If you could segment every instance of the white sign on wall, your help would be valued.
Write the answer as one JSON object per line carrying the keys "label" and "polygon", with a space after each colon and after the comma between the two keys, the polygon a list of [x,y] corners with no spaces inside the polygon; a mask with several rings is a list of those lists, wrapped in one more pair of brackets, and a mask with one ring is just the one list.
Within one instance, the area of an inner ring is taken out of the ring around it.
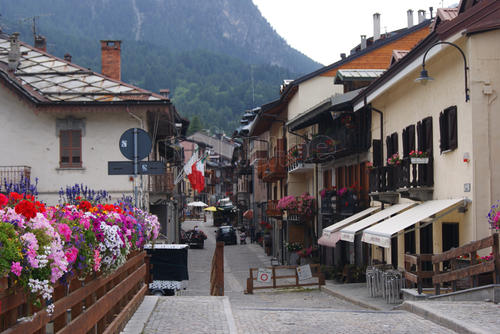
{"label": "white sign on wall", "polygon": [[299,265],[296,269],[299,280],[306,280],[312,278],[312,276],[311,269],[309,264],[306,265],[300,266]]}
{"label": "white sign on wall", "polygon": [[260,282],[264,283],[271,282],[272,274],[272,269],[260,268],[258,270],[257,277],[257,281]]}

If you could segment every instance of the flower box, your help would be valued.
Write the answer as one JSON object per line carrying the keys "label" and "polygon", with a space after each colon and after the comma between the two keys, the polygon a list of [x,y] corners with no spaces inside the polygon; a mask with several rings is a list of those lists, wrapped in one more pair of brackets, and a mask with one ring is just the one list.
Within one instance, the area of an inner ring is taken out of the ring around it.
{"label": "flower box", "polygon": [[428,164],[429,160],[429,158],[427,157],[411,157],[411,163],[414,164]]}

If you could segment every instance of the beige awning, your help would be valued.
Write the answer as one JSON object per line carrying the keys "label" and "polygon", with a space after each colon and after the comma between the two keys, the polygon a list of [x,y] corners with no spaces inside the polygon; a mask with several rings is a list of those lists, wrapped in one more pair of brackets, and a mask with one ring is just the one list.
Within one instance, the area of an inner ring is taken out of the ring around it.
{"label": "beige awning", "polygon": [[322,236],[326,237],[322,241],[323,245],[331,247],[330,245],[335,245],[340,239],[340,229],[361,219],[367,216],[376,211],[380,210],[380,207],[371,207],[366,209],[351,216],[341,221],[327,227],[323,231]]}
{"label": "beige awning", "polygon": [[418,204],[419,203],[412,202],[407,203],[402,203],[393,205],[372,215],[367,217],[340,230],[340,239],[345,241],[354,242],[355,236],[356,233],[369,227],[377,223],[402,211]]}
{"label": "beige awning", "polygon": [[392,235],[423,220],[439,213],[447,209],[453,209],[461,204],[467,204],[466,199],[433,200],[425,202],[404,212],[384,221],[369,228],[363,232],[362,241],[368,243],[380,246],[386,248],[390,248]]}

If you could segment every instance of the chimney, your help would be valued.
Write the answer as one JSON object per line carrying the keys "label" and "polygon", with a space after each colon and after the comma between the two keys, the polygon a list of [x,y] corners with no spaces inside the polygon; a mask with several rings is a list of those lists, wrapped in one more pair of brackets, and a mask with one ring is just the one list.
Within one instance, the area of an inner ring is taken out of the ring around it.
{"label": "chimney", "polygon": [[409,28],[413,27],[414,23],[413,25],[413,11],[414,10],[410,9],[407,11],[407,15],[408,27]]}
{"label": "chimney", "polygon": [[72,57],[69,53],[66,53],[64,56],[64,60],[71,63]]}
{"label": "chimney", "polygon": [[8,67],[9,71],[15,71],[19,65],[21,53],[20,52],[20,43],[18,38],[19,34],[18,32],[14,32],[9,38],[10,44],[10,49],[8,53]]}
{"label": "chimney", "polygon": [[160,95],[165,96],[163,97],[169,98],[170,90],[171,89],[160,89]]}
{"label": "chimney", "polygon": [[430,19],[433,19],[433,7],[431,7],[433,6],[429,7],[430,15]]}
{"label": "chimney", "polygon": [[373,35],[373,42],[374,42],[379,39],[380,39],[380,15],[379,13],[375,13],[374,15],[373,13],[373,28],[374,26]]}
{"label": "chimney", "polygon": [[366,49],[367,45],[366,35],[361,35],[361,50],[362,50]]}
{"label": "chimney", "polygon": [[340,56],[342,60],[345,59],[346,59],[346,54],[345,53],[341,53]]}
{"label": "chimney", "polygon": [[426,20],[426,14],[425,10],[418,10],[418,22],[419,24]]}
{"label": "chimney", "polygon": [[102,74],[116,80],[121,80],[121,55],[120,57],[121,47],[120,49],[121,41],[119,40],[101,40],[101,50]]}
{"label": "chimney", "polygon": [[46,39],[44,36],[40,35],[35,35],[35,40],[34,38],[35,45],[34,43],[35,48],[41,51],[46,52]]}

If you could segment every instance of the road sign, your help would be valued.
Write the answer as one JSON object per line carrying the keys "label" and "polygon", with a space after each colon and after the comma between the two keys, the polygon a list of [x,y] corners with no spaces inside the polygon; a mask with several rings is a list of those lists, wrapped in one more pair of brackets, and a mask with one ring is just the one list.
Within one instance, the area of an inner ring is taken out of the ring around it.
{"label": "road sign", "polygon": [[[165,172],[165,163],[158,161],[139,161],[137,170],[139,175],[163,175]],[[134,163],[131,161],[108,161],[108,175],[134,175]]]}
{"label": "road sign", "polygon": [[[139,128],[132,128],[127,130],[121,135],[119,143],[119,147],[121,152],[126,158],[130,160],[134,160],[135,141],[137,146],[137,160],[141,160],[145,158],[150,154],[152,147],[152,142],[149,134],[145,131]],[[136,137],[136,142],[134,138],[134,137]]]}
{"label": "road sign", "polygon": [[272,271],[271,269],[263,268],[259,268],[258,270],[257,277],[257,281],[260,282],[264,283],[271,282],[272,275]]}
{"label": "road sign", "polygon": [[312,278],[312,276],[311,269],[309,264],[306,265],[300,266],[299,265],[296,269],[299,280],[306,280]]}

